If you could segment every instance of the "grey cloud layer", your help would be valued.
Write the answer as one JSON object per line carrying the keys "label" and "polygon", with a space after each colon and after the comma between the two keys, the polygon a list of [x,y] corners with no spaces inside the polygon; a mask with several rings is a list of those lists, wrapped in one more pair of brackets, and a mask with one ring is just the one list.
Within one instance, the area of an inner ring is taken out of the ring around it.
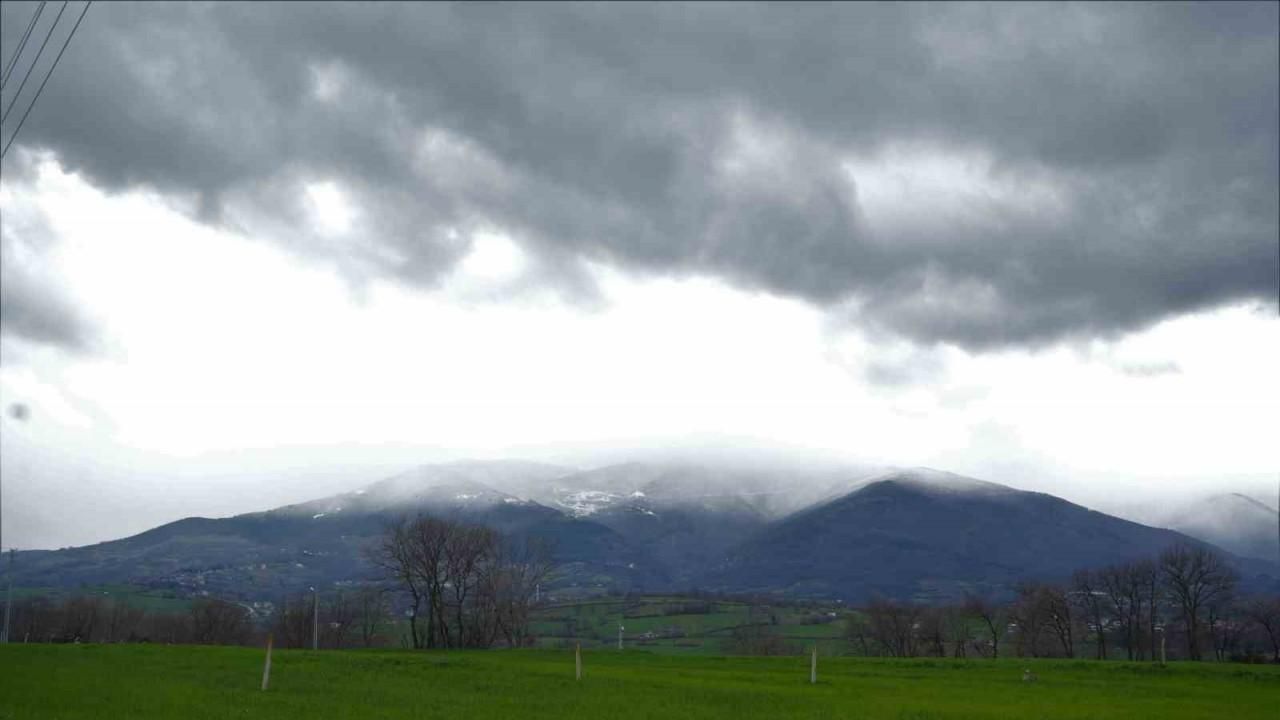
{"label": "grey cloud layer", "polygon": [[[93,349],[96,339],[89,322],[64,289],[62,280],[50,274],[47,254],[56,241],[56,236],[43,215],[28,208],[5,208],[0,220],[0,332],[0,348],[6,338],[17,337],[29,342],[52,345],[75,352],[85,352]],[[24,174],[29,174],[30,168],[17,168]]]}
{"label": "grey cloud layer", "polygon": [[[803,298],[861,325],[924,342],[949,342],[976,349],[1124,332],[1173,314],[1249,297],[1274,301],[1277,290],[1277,5],[601,5],[110,5],[96,6],[23,133],[22,146],[51,148],[70,166],[111,190],[141,185],[197,198],[204,219],[266,229],[299,252],[329,257],[351,272],[431,285],[465,252],[468,229],[504,228],[532,252],[546,281],[581,295],[590,291],[582,260],[653,273],[717,275],[741,287]],[[929,188],[908,194],[906,208],[887,220],[869,212],[867,162],[895,163],[901,147],[932,155],[985,158],[981,177],[1013,189],[1008,197],[956,210]],[[306,231],[300,182],[335,179],[360,205],[364,222],[336,238]],[[4,45],[10,47],[32,9],[31,4],[3,3]],[[1033,187],[1049,187],[1050,206],[1027,201]]]}

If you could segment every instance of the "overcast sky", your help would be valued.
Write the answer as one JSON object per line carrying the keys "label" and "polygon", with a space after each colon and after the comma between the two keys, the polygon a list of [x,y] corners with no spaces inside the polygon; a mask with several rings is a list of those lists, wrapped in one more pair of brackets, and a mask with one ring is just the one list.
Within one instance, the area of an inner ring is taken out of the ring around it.
{"label": "overcast sky", "polygon": [[[940,467],[1109,508],[1177,493],[1273,489],[1280,470],[1280,323],[1278,3],[1253,4],[903,5],[594,5],[94,4],[3,162],[0,190],[0,401],[31,410],[3,417],[4,545],[43,547],[103,540],[185,515],[238,513],[346,489],[421,461],[524,455],[590,464],[614,448],[752,444],[852,461]],[[7,140],[82,4],[71,4],[0,137]],[[37,3],[3,2],[0,55],[7,63]],[[58,6],[49,3],[32,37],[42,40]],[[27,64],[0,93],[7,111]]]}

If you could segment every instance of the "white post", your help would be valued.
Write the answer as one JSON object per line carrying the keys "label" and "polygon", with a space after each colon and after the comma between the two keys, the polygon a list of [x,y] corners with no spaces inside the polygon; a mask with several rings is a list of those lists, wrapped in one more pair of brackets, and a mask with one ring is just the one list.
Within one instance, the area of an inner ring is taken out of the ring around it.
{"label": "white post", "polygon": [[580,642],[577,642],[575,648],[575,672],[576,680],[581,680],[582,676],[582,664]]}
{"label": "white post", "polygon": [[816,684],[817,678],[817,667],[818,653],[817,644],[815,643],[812,649],[810,680],[811,684]]}
{"label": "white post", "polygon": [[620,624],[619,626],[618,639],[618,650],[623,650],[623,636],[624,626]]}
{"label": "white post", "polygon": [[271,660],[273,640],[272,636],[270,633],[268,636],[265,661],[264,666],[261,689],[265,691],[268,689],[271,664]]}

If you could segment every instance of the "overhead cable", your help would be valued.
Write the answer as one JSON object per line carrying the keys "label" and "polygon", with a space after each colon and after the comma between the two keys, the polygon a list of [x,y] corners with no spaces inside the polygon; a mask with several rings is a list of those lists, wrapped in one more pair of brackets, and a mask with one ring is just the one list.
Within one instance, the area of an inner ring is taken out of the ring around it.
{"label": "overhead cable", "polygon": [[[0,152],[0,159],[2,159],[16,138],[19,131],[30,113],[57,65],[71,41],[93,1],[89,0],[85,5],[78,19],[67,37],[40,85],[9,140]],[[4,120],[0,118],[0,124]]]}
{"label": "overhead cable", "polygon": [[6,85],[19,58],[25,48],[26,42],[37,23],[40,16],[48,0],[42,0],[37,7],[14,52],[0,77],[0,90]]}

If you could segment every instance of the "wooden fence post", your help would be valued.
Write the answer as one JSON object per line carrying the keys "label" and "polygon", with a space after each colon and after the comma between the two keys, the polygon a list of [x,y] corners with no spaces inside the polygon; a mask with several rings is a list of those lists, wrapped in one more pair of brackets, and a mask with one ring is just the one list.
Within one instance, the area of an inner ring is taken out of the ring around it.
{"label": "wooden fence post", "polygon": [[818,651],[817,644],[816,641],[812,648],[810,680],[811,684],[816,684],[817,678],[817,673]]}
{"label": "wooden fence post", "polygon": [[575,672],[576,680],[581,680],[582,676],[582,663],[580,642],[577,642],[575,648]]}
{"label": "wooden fence post", "polygon": [[268,689],[271,664],[273,637],[269,633],[267,642],[266,653],[261,688],[264,692]]}

